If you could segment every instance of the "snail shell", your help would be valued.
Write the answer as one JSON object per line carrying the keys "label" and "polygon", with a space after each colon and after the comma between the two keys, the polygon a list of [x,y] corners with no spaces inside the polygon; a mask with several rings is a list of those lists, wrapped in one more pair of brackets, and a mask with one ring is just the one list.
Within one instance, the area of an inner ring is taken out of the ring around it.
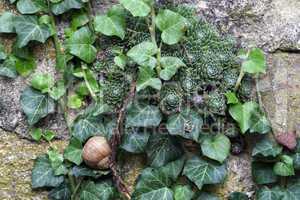
{"label": "snail shell", "polygon": [[111,149],[105,137],[99,136],[94,136],[89,139],[84,146],[82,156],[85,163],[90,167],[100,169],[105,169],[109,168],[109,158],[111,154]]}

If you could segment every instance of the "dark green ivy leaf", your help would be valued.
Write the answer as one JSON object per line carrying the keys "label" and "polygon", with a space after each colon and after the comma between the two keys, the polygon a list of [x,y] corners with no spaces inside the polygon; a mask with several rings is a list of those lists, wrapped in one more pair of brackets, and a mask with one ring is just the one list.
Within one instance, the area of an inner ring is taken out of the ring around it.
{"label": "dark green ivy leaf", "polygon": [[162,116],[158,107],[150,105],[134,104],[133,104],[128,108],[126,122],[126,127],[157,127],[160,123],[162,119]]}
{"label": "dark green ivy leaf", "polygon": [[54,100],[49,97],[48,96],[37,91],[29,87],[22,92],[20,100],[21,106],[23,110],[27,117],[27,120],[30,125],[32,125],[36,123],[42,118],[55,111],[55,107]]}
{"label": "dark green ivy leaf", "polygon": [[83,27],[81,28],[75,32],[73,34],[67,41],[67,46],[71,54],[81,59],[87,63],[91,63],[95,60],[96,56],[97,50],[93,45],[95,41],[95,37],[88,27]]}
{"label": "dark green ivy leaf", "polygon": [[84,4],[83,4],[81,0],[64,0],[58,3],[52,4],[51,7],[52,12],[56,15],[59,15],[64,13],[72,9],[78,9],[82,8]]}
{"label": "dark green ivy leaf", "polygon": [[295,175],[293,164],[293,159],[289,156],[285,155],[281,155],[283,156],[280,156],[280,161],[276,163],[275,164],[273,169],[275,174],[279,175],[280,176],[291,176]]}
{"label": "dark green ivy leaf", "polygon": [[142,153],[145,151],[148,140],[150,136],[150,133],[143,131],[139,131],[134,129],[132,130],[128,130],[126,131],[124,137],[123,135],[122,141],[121,148],[129,152],[134,153]]}
{"label": "dark green ivy leaf", "polygon": [[194,193],[190,186],[188,185],[178,185],[176,186],[175,186],[173,190],[174,190],[174,200],[191,200],[193,198],[194,194]]}
{"label": "dark green ivy leaf", "polygon": [[252,175],[253,179],[256,184],[266,184],[273,183],[277,182],[278,177],[277,176],[273,171],[273,165],[268,163],[253,162],[252,165]]}
{"label": "dark green ivy leaf", "polygon": [[203,124],[203,120],[200,115],[196,112],[190,109],[186,109],[181,112],[177,114],[175,114],[169,117],[166,125],[168,132],[172,135],[178,135],[188,139],[191,139],[197,142],[199,141],[199,137],[201,133],[201,129]]}
{"label": "dark green ivy leaf", "polygon": [[283,195],[284,195],[282,199],[283,200],[299,200],[300,198],[300,190],[299,192],[300,184],[300,179],[296,180],[293,180],[289,182],[285,191]]}
{"label": "dark green ivy leaf", "polygon": [[281,153],[282,151],[282,147],[278,145],[275,141],[270,140],[270,139],[266,137],[261,140],[255,143],[255,144],[254,148],[252,152],[252,156],[262,156],[266,157],[270,156],[275,157]]}
{"label": "dark green ivy leaf", "polygon": [[201,192],[201,193],[197,199],[198,200],[220,200],[216,195],[209,193],[205,192]]}
{"label": "dark green ivy leaf", "polygon": [[161,65],[163,69],[163,70],[160,71],[160,78],[161,78],[166,81],[171,79],[177,72],[180,67],[184,67],[185,65],[182,61],[182,60],[176,57],[162,57],[161,60]]}
{"label": "dark green ivy leaf", "polygon": [[95,184],[95,183],[91,181],[87,183],[80,192],[80,200],[100,200],[98,199],[105,200],[114,200],[115,192],[114,188],[111,185],[111,184],[104,182]]}
{"label": "dark green ivy leaf", "polygon": [[38,41],[42,43],[43,43],[51,36],[51,32],[48,26],[43,24],[41,26],[38,22],[38,18],[36,16],[26,15],[22,15],[20,16],[16,16],[14,21],[14,25],[17,35],[18,33],[17,41],[17,45],[20,49],[21,48],[25,46],[31,41]]}
{"label": "dark green ivy leaf", "polygon": [[174,181],[176,181],[178,177],[182,171],[185,161],[185,158],[183,157],[179,159],[174,161],[170,162],[164,166],[160,168],[160,172],[161,171],[164,173]]}
{"label": "dark green ivy leaf", "polygon": [[16,78],[17,76],[16,65],[15,67],[16,63],[15,57],[11,56],[9,56],[4,62],[0,64],[0,76],[2,76],[10,78]]}
{"label": "dark green ivy leaf", "polygon": [[228,200],[248,200],[249,199],[247,195],[241,192],[232,192],[229,196]]}
{"label": "dark green ivy leaf", "polygon": [[153,88],[157,90],[160,90],[162,86],[162,83],[160,79],[158,78],[156,78],[156,74],[155,74],[154,70],[147,66],[143,66],[145,67],[139,67],[139,71],[137,83],[137,92],[138,92],[145,89],[146,88],[151,87],[149,88]]}
{"label": "dark green ivy leaf", "polygon": [[216,163],[204,160],[195,156],[187,160],[187,161],[184,168],[183,175],[187,176],[191,181],[195,183],[200,190],[202,189],[203,185],[208,184],[215,184],[223,182],[225,178],[227,173],[226,166],[225,164],[221,165],[217,164]]}
{"label": "dark green ivy leaf", "polygon": [[127,52],[127,56],[131,58],[133,61],[142,66],[146,66],[151,68],[152,69],[154,68],[156,64],[156,59],[152,56],[155,55],[157,53],[158,49],[156,45],[156,44],[153,43],[148,41],[145,41],[133,47]]}
{"label": "dark green ivy leaf", "polygon": [[64,183],[59,186],[53,189],[49,192],[48,197],[53,200],[69,200],[71,196],[71,192],[68,185],[65,183]]}
{"label": "dark green ivy leaf", "polygon": [[256,195],[256,199],[259,200],[282,200],[282,196],[281,192],[277,188],[273,188],[271,189],[267,187],[262,187],[264,188],[260,188],[257,192]]}
{"label": "dark green ivy leaf", "polygon": [[182,151],[179,144],[174,139],[167,135],[157,134],[154,133],[150,136],[146,151],[148,157],[148,161],[152,167],[160,167],[164,166],[167,162],[173,161],[180,157],[182,155]]}
{"label": "dark green ivy leaf", "polygon": [[85,142],[89,137],[97,135],[101,135],[104,136],[104,128],[102,124],[100,123],[99,122],[99,118],[95,117],[88,116],[88,117],[78,119],[75,122],[72,129],[72,135],[77,138],[82,142]]}
{"label": "dark green ivy leaf", "polygon": [[90,168],[83,165],[79,165],[81,166],[74,166],[72,169],[71,173],[76,177],[87,177],[98,178],[104,175],[108,175],[110,172],[109,170],[103,171],[98,170],[94,170]]}
{"label": "dark green ivy leaf", "polygon": [[45,155],[38,157],[36,161],[35,162],[34,167],[32,171],[32,177],[31,181],[32,185],[32,188],[49,187],[56,187],[60,185],[64,180],[64,177],[62,176],[56,176],[54,175],[54,171],[51,166],[50,162],[47,156]]}

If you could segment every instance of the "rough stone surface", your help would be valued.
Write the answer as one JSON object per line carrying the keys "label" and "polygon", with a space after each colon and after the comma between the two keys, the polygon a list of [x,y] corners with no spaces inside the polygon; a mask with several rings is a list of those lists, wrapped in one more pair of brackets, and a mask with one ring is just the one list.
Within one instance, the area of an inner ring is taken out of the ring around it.
{"label": "rough stone surface", "polygon": [[[20,139],[16,134],[5,132],[0,129],[0,200],[47,200],[47,192],[39,191],[32,191],[31,186],[31,171],[33,166],[33,162],[36,157],[46,152],[49,147],[48,143],[37,143],[31,142],[25,139]],[[55,141],[51,144],[55,146],[60,150],[61,150],[66,146],[67,142],[62,140],[58,141]]]}

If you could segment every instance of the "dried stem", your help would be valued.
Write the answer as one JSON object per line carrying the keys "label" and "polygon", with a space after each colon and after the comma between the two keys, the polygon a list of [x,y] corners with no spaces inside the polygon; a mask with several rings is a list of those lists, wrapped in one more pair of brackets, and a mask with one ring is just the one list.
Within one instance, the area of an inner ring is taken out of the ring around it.
{"label": "dried stem", "polygon": [[121,142],[121,137],[124,131],[123,132],[123,127],[125,112],[128,105],[135,95],[136,87],[136,81],[133,81],[131,85],[130,91],[128,96],[127,97],[124,101],[123,105],[119,111],[118,112],[117,126],[116,127],[113,131],[113,135],[111,140],[110,142],[112,150],[112,153],[110,159],[110,167],[112,171],[113,177],[114,182],[119,192],[123,194],[127,199],[131,199],[130,193],[129,190],[125,184],[121,177],[118,173],[116,161],[117,155],[117,149]]}

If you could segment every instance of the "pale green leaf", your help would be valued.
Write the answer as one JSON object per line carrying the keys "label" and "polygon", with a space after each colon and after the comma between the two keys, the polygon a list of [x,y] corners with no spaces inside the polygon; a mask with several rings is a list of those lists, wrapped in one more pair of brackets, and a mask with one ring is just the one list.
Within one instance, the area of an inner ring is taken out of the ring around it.
{"label": "pale green leaf", "polygon": [[32,79],[31,82],[31,86],[36,89],[42,92],[42,93],[46,93],[53,87],[54,83],[54,78],[49,74],[35,73],[37,74],[34,74]]}
{"label": "pale green leaf", "polygon": [[227,92],[225,95],[227,99],[227,104],[238,104],[239,102],[238,98],[237,98],[235,93],[233,92]]}
{"label": "pale green leaf", "polygon": [[178,185],[173,189],[174,191],[174,200],[191,200],[193,198],[194,194],[193,190],[192,189],[189,185]]}
{"label": "pale green leaf", "polygon": [[154,70],[146,66],[144,67],[140,67],[139,70],[138,78],[137,83],[137,90],[138,92],[144,89],[149,87],[153,88],[157,90],[160,90],[162,86],[162,83],[160,79],[159,78],[155,78],[155,74]]}
{"label": "pale green leaf", "polygon": [[13,33],[15,32],[14,23],[15,15],[13,13],[7,12],[5,12],[1,14],[0,19],[0,25],[1,23],[0,29],[0,33]]}
{"label": "pale green leaf", "polygon": [[81,97],[76,94],[73,94],[68,96],[67,106],[70,108],[75,109],[79,109],[82,105],[83,104],[82,97]]}
{"label": "pale green leaf", "polygon": [[242,70],[249,73],[253,74],[264,73],[266,72],[266,62],[264,54],[262,50],[257,48],[255,48],[251,50],[250,51],[247,55],[247,56],[246,60],[242,63]]}
{"label": "pale green leaf", "polygon": [[80,140],[76,138],[72,137],[69,144],[64,151],[64,155],[65,159],[66,159],[76,164],[76,165],[80,165],[82,162],[82,144]]}
{"label": "pale green leaf", "polygon": [[293,160],[290,156],[284,155],[282,155],[279,162],[275,163],[273,170],[274,170],[274,173],[280,176],[291,176],[295,175],[293,164]]}
{"label": "pale green leaf", "polygon": [[64,0],[58,3],[52,4],[51,7],[52,12],[56,15],[59,15],[64,13],[72,9],[78,9],[82,8],[84,4],[80,1],[82,0]]}
{"label": "pale green leaf", "polygon": [[135,17],[144,17],[148,15],[150,13],[151,9],[151,8],[148,2],[150,1],[148,0],[119,0],[122,5],[128,10],[129,10],[131,14]]}
{"label": "pale green leaf", "polygon": [[127,52],[127,56],[129,57],[138,64],[142,66],[147,66],[151,68],[152,69],[154,68],[156,64],[156,59],[152,56],[156,54],[158,50],[156,44],[155,44],[151,42],[145,41],[133,47]]}
{"label": "pale green leaf", "polygon": [[17,7],[18,11],[22,14],[33,14],[38,12],[47,11],[48,8],[47,3],[45,0],[18,0],[17,5]]}
{"label": "pale green leaf", "polygon": [[177,72],[180,67],[184,67],[185,65],[182,61],[182,60],[176,57],[162,57],[161,60],[161,65],[163,69],[163,70],[160,71],[160,78],[162,78],[164,80],[170,80]]}

